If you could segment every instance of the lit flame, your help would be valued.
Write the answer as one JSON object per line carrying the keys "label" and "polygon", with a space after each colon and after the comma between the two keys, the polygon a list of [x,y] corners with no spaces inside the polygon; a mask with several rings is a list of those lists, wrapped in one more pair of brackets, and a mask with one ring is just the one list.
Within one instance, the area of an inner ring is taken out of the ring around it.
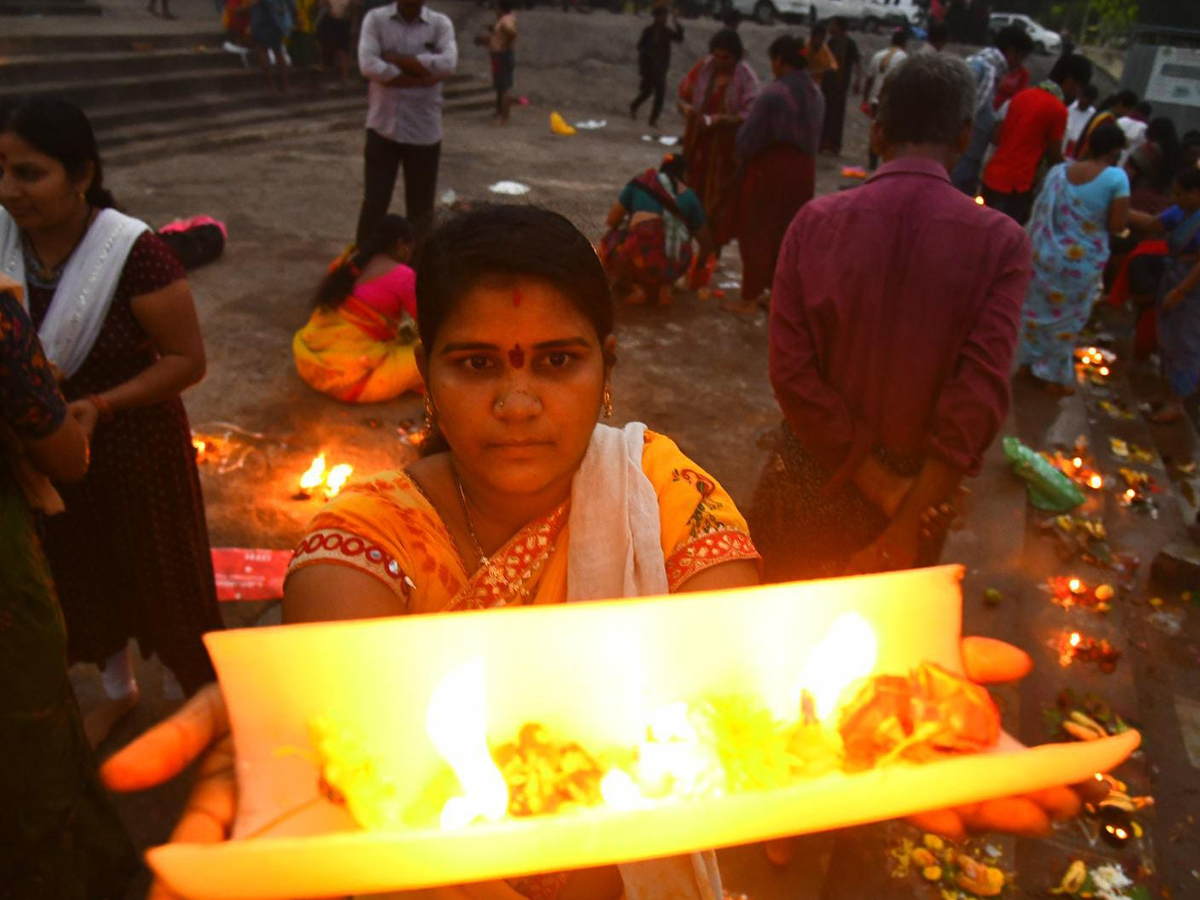
{"label": "lit flame", "polygon": [[600,784],[600,791],[605,803],[616,809],[635,809],[644,803],[644,796],[634,779],[625,771],[615,767],[603,777]]}
{"label": "lit flame", "polygon": [[427,708],[426,729],[431,741],[453,770],[465,794],[447,801],[441,813],[441,826],[448,829],[465,827],[480,818],[490,821],[498,820],[506,814],[509,798],[508,788],[502,774],[493,761],[487,743],[486,685],[484,660],[475,658],[448,673],[433,691]]}
{"label": "lit flame", "polygon": [[1129,500],[1133,500],[1136,495],[1136,491],[1132,488],[1130,488],[1125,491],[1125,497]]}
{"label": "lit flame", "polygon": [[1072,647],[1077,647],[1080,643],[1082,639],[1080,634],[1077,632],[1072,632],[1069,638],[1069,642]]}
{"label": "lit flame", "polygon": [[1068,583],[1069,590],[1073,593],[1080,593],[1082,590],[1082,582],[1077,578],[1071,578]]}
{"label": "lit flame", "polygon": [[857,613],[847,612],[836,619],[826,635],[814,649],[806,661],[800,680],[801,687],[811,693],[815,701],[816,713],[819,720],[827,720],[837,707],[841,695],[857,681],[870,675],[874,668],[877,656],[878,642],[875,634],[868,623]]}
{"label": "lit flame", "polygon": [[319,487],[324,479],[325,469],[325,454],[322,453],[314,458],[307,471],[301,476],[300,483],[300,488],[305,491],[312,491]]}
{"label": "lit flame", "polygon": [[1098,371],[1101,376],[1107,376],[1111,373],[1107,366],[1100,366]]}
{"label": "lit flame", "polygon": [[1072,465],[1077,469],[1081,469],[1083,465],[1083,461],[1081,457],[1075,457],[1072,461]]}
{"label": "lit flame", "polygon": [[1103,478],[1098,474],[1094,474],[1088,478],[1088,486],[1097,491],[1103,487]]}
{"label": "lit flame", "polygon": [[343,463],[335,466],[330,470],[325,480],[326,488],[325,492],[327,497],[332,498],[338,494],[353,471],[353,466]]}
{"label": "lit flame", "polygon": [[977,195],[975,198],[975,203],[981,206],[985,205],[985,198],[981,195]]}

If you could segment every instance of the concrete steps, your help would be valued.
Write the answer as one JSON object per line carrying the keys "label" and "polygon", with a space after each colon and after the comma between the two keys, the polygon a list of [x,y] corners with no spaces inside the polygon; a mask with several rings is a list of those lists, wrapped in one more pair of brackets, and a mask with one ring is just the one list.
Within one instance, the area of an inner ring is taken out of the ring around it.
{"label": "concrete steps", "polygon": [[104,12],[100,6],[83,0],[0,0],[0,16],[100,16]]}
{"label": "concrete steps", "polygon": [[[356,80],[352,85],[329,84],[319,93],[309,92],[300,84],[286,97],[271,91],[257,65],[221,48],[223,37],[212,31],[190,31],[164,34],[50,35],[0,38],[0,102],[23,96],[52,96],[72,99],[87,111],[105,155],[128,161],[295,135],[364,127],[366,87]],[[444,84],[445,113],[489,109],[493,101],[491,87],[469,76],[455,76]]]}

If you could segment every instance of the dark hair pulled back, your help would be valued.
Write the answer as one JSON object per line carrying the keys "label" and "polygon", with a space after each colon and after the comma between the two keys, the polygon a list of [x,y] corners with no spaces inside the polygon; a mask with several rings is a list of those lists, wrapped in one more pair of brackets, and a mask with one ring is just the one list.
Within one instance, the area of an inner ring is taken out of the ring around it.
{"label": "dark hair pulled back", "polygon": [[802,69],[807,68],[808,62],[804,52],[804,46],[799,39],[787,34],[778,37],[771,43],[768,49],[768,55],[770,59],[777,60],[782,64],[794,69]]}
{"label": "dark hair pulled back", "polygon": [[1098,159],[1116,150],[1124,149],[1126,145],[1126,137],[1121,128],[1115,122],[1105,122],[1094,129],[1088,138],[1087,145],[1087,153],[1089,158]]}
{"label": "dark hair pulled back", "polygon": [[117,205],[112,193],[103,187],[103,169],[93,129],[87,117],[80,108],[71,102],[55,98],[36,97],[13,101],[0,107],[0,132],[9,132],[15,134],[39,152],[58,161],[71,179],[81,179],[86,175],[89,162],[93,167],[93,176],[84,189],[84,196],[88,203],[97,208],[111,208]]}
{"label": "dark hair pulled back", "polygon": [[729,53],[737,61],[741,61],[744,55],[744,46],[740,36],[737,31],[727,27],[716,32],[709,41],[709,52],[713,53],[720,49]]}
{"label": "dark hair pulled back", "polygon": [[397,242],[412,242],[413,230],[407,219],[398,215],[386,215],[361,246],[357,246],[343,256],[327,275],[319,287],[315,297],[314,306],[329,310],[336,309],[351,293],[362,270],[374,257],[391,249]]}
{"label": "dark hair pulled back", "polygon": [[558,213],[532,205],[487,205],[459,215],[437,228],[425,242],[418,261],[416,285],[419,335],[427,352],[431,352],[441,326],[473,288],[489,278],[525,278],[541,281],[555,288],[590,321],[601,343],[612,333],[614,313],[608,280],[591,242],[567,219]]}

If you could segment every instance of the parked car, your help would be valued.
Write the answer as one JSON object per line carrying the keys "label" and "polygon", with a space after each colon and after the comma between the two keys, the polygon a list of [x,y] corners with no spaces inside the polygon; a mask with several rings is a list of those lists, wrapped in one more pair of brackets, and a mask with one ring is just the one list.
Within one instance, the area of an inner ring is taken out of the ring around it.
{"label": "parked car", "polygon": [[1027,15],[1011,13],[994,13],[989,18],[989,32],[993,37],[1001,30],[1011,25],[1015,25],[1024,29],[1033,40],[1035,51],[1044,54],[1056,55],[1062,52],[1063,42],[1059,34],[1042,26]]}
{"label": "parked car", "polygon": [[881,27],[896,28],[914,28],[922,25],[925,19],[925,11],[913,0],[868,0],[865,6],[862,28],[868,32],[877,32]]}
{"label": "parked car", "polygon": [[811,16],[811,0],[732,0],[730,6],[744,15],[752,18],[760,23],[769,25],[779,20],[793,21],[806,20]]}

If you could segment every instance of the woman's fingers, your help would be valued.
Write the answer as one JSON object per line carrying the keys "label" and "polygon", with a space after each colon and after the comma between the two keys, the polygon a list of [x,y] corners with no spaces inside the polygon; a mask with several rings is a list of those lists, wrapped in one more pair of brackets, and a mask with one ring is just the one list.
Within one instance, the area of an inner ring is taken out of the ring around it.
{"label": "woman's fingers", "polygon": [[980,684],[996,683],[1017,680],[1028,674],[1033,665],[1031,657],[1021,649],[1005,642],[990,638],[980,637],[963,637],[961,644],[961,648],[965,672],[969,679]]}
{"label": "woman's fingers", "polygon": [[171,837],[171,842],[204,843],[220,842],[227,839],[234,820],[237,798],[231,737],[226,736],[203,760],[199,769],[196,782]]}
{"label": "woman's fingers", "polygon": [[1082,807],[1082,799],[1078,792],[1066,786],[1058,786],[1028,794],[1028,798],[1042,808],[1052,820],[1059,821],[1075,817],[1080,811]]}
{"label": "woman's fingers", "polygon": [[204,687],[173,715],[112,756],[101,768],[101,776],[108,787],[116,791],[134,791],[161,784],[178,774],[229,730],[226,708],[218,686],[211,684]]}
{"label": "woman's fingers", "polygon": [[961,813],[964,826],[971,831],[992,831],[1009,833],[1029,837],[1045,836],[1051,829],[1050,817],[1044,809],[1028,797],[1011,797],[987,801],[965,808]]}
{"label": "woman's fingers", "polygon": [[926,832],[937,834],[950,840],[957,842],[963,840],[966,836],[964,824],[958,812],[952,809],[944,809],[913,815],[906,818],[908,822]]}

